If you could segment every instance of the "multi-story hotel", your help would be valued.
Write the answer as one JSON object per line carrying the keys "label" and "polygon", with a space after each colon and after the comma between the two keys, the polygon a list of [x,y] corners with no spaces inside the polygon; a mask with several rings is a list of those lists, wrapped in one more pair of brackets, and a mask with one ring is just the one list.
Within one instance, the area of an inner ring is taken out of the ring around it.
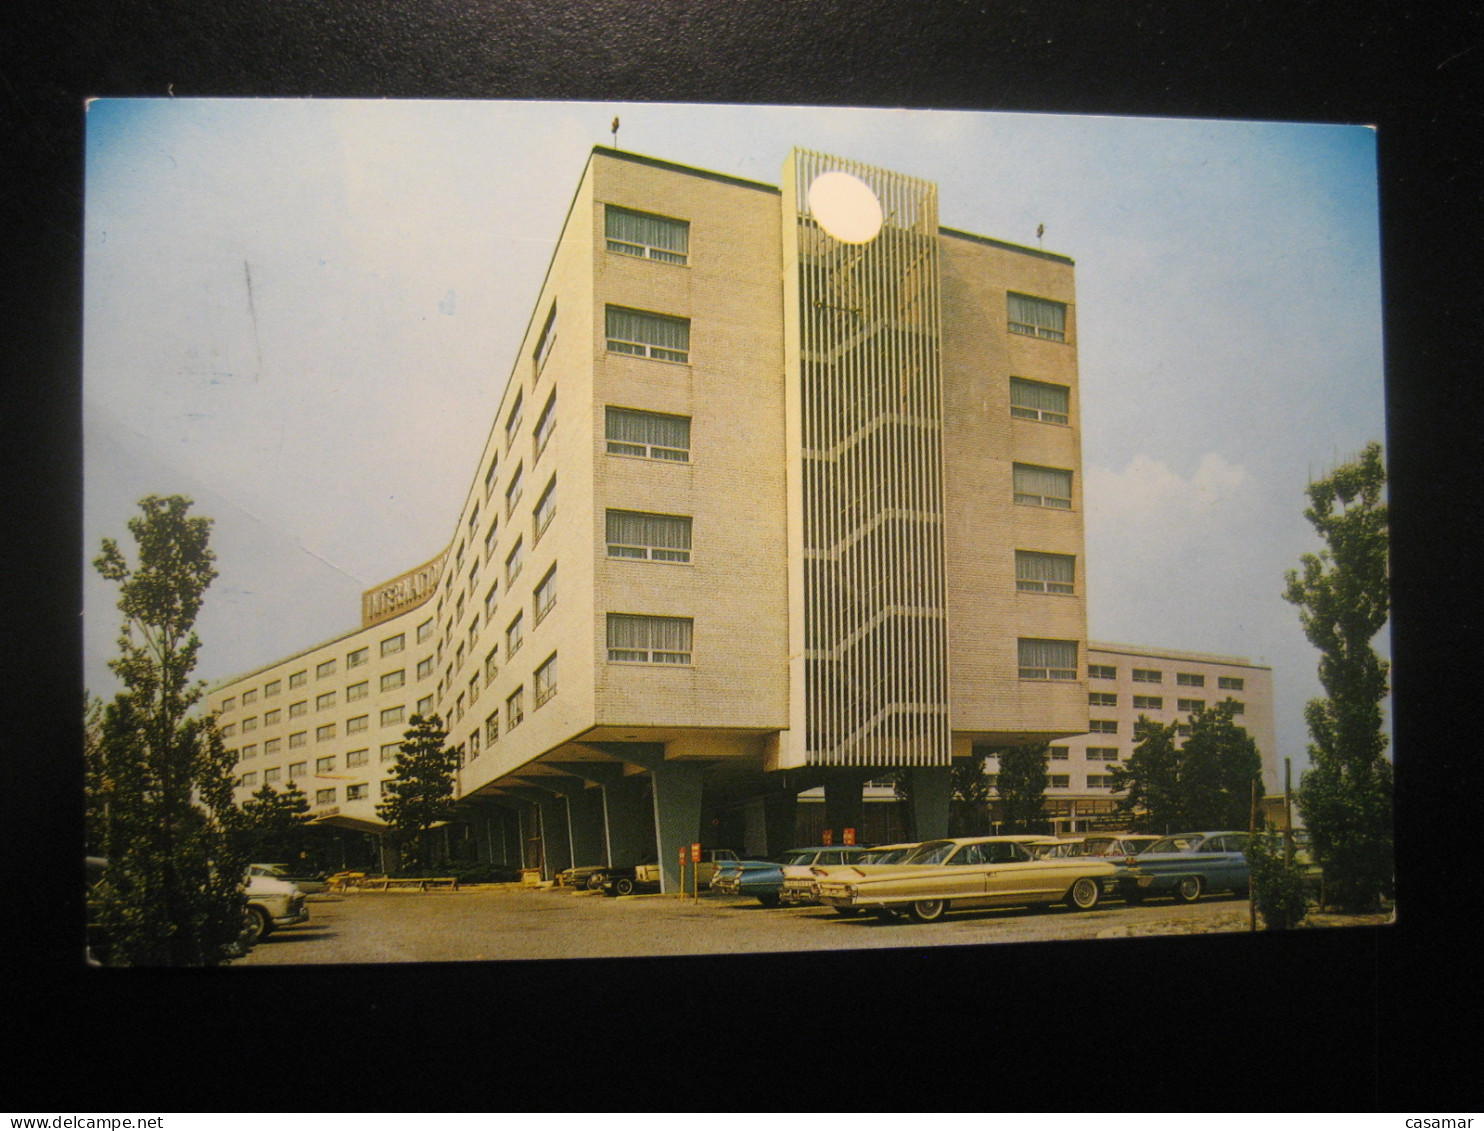
{"label": "multi-story hotel", "polygon": [[[214,688],[208,699],[239,759],[242,797],[264,784],[299,783],[322,822],[379,831],[375,808],[411,715],[437,713],[462,754],[457,830],[486,859],[543,867],[657,856],[673,884],[677,847],[697,841],[776,851],[794,842],[799,794],[822,787],[828,828],[858,827],[865,781],[905,771],[920,835],[946,832],[952,762],[984,747],[1055,740],[1079,773],[1050,791],[1098,792],[1080,771],[1115,742],[1087,725],[1110,719],[1127,745],[1138,678],[1120,660],[1115,683],[1088,669],[1074,270],[1070,258],[941,227],[934,184],[818,154],[796,150],[775,187],[598,147],[583,172],[494,423],[448,541],[431,560],[364,594],[361,625],[344,636]],[[1172,712],[1178,654],[1168,654]],[[1231,679],[1255,678],[1234,660]]]}

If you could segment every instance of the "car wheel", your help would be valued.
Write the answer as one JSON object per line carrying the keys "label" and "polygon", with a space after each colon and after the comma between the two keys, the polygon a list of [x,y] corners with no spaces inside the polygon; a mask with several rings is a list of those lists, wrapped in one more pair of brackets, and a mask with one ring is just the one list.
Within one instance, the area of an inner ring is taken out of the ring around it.
{"label": "car wheel", "polygon": [[1096,880],[1088,877],[1081,877],[1073,883],[1068,893],[1067,902],[1078,911],[1090,911],[1098,905],[1102,891]]}
{"label": "car wheel", "polygon": [[912,918],[919,922],[925,923],[939,920],[943,917],[949,906],[949,902],[945,900],[922,900],[911,903],[910,912]]}
{"label": "car wheel", "polygon": [[598,890],[602,888],[606,877],[601,873],[594,873],[588,880],[586,886],[588,890]]}
{"label": "car wheel", "polygon": [[633,878],[627,877],[621,877],[614,881],[613,888],[617,895],[622,896],[632,895],[635,890],[635,882]]}
{"label": "car wheel", "polygon": [[1204,888],[1203,878],[1199,876],[1187,876],[1181,878],[1177,883],[1174,890],[1175,899],[1181,903],[1192,903],[1197,901],[1202,895]]}
{"label": "car wheel", "polygon": [[756,897],[761,906],[765,908],[776,908],[780,902],[780,896],[776,893],[761,894]]}
{"label": "car wheel", "polygon": [[836,906],[834,910],[836,914],[842,917],[851,918],[860,916],[862,909],[858,907],[842,907]]}
{"label": "car wheel", "polygon": [[251,906],[247,910],[247,922],[242,938],[248,949],[270,934],[272,929],[271,921],[266,913],[262,908]]}

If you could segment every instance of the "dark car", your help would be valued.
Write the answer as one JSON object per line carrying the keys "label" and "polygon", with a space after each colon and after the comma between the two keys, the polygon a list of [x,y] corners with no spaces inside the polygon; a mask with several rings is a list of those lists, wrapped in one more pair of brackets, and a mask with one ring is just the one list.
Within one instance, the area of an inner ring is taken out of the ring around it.
{"label": "dark car", "polygon": [[1246,832],[1220,831],[1175,834],[1158,840],[1142,852],[1127,858],[1119,878],[1119,892],[1127,902],[1136,903],[1151,895],[1173,895],[1177,902],[1194,902],[1209,890],[1230,890],[1245,898],[1250,888],[1250,866],[1245,853],[1250,837]]}

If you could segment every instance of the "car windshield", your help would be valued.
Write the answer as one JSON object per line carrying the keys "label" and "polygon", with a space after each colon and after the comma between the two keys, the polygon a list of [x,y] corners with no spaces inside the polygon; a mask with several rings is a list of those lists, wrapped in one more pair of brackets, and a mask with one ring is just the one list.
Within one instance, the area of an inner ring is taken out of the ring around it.
{"label": "car windshield", "polygon": [[810,851],[808,852],[796,852],[788,855],[782,862],[787,866],[811,864],[819,853]]}
{"label": "car windshield", "polygon": [[940,864],[957,847],[953,841],[942,840],[926,842],[910,853],[902,862],[910,864]]}
{"label": "car windshield", "polygon": [[1199,836],[1182,835],[1167,837],[1155,842],[1146,850],[1149,854],[1166,853],[1177,853],[1194,851],[1201,841]]}

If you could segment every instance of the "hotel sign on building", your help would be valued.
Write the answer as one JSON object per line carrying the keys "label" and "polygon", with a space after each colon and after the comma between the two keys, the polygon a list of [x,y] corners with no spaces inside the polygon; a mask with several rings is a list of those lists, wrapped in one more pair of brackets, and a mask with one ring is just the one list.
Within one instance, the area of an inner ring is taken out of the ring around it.
{"label": "hotel sign on building", "polygon": [[436,588],[446,556],[446,551],[426,563],[406,572],[394,579],[364,592],[362,596],[362,627],[368,627],[385,621],[421,603],[431,596]]}

